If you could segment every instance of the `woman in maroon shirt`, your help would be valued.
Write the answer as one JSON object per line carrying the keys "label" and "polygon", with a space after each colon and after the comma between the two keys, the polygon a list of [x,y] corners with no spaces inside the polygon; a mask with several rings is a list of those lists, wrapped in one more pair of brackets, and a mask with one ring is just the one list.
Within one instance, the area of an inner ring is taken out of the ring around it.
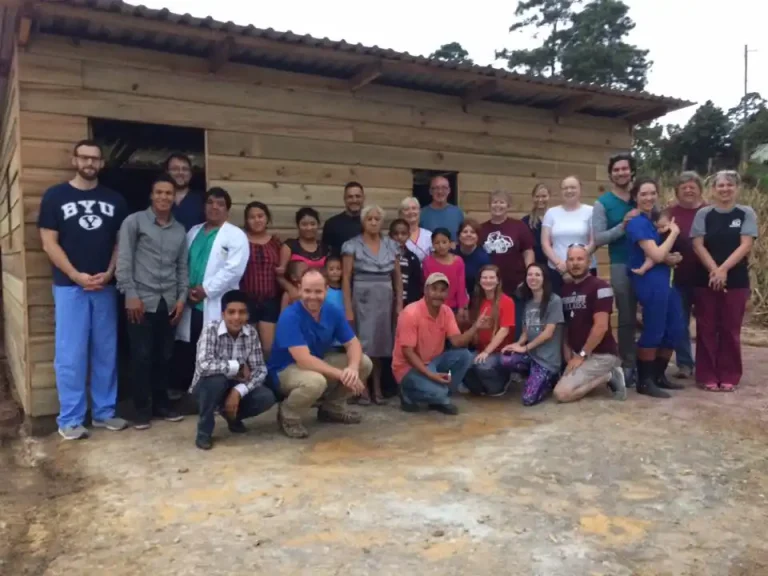
{"label": "woman in maroon shirt", "polygon": [[680,341],[675,351],[677,371],[677,378],[689,378],[693,375],[694,365],[689,328],[692,309],[695,278],[698,259],[694,253],[690,233],[694,218],[699,209],[705,205],[702,195],[703,189],[703,181],[696,172],[690,171],[681,173],[675,188],[676,202],[667,210],[680,229],[677,245],[683,260],[676,268],[674,274],[674,281],[681,298],[684,317],[684,336]]}
{"label": "woman in maroon shirt", "polygon": [[274,340],[275,327],[280,311],[281,286],[285,282],[283,272],[289,255],[282,251],[282,243],[278,238],[268,232],[268,226],[271,222],[271,213],[268,207],[261,202],[255,201],[246,205],[244,217],[246,234],[248,238],[250,251],[247,266],[240,283],[240,288],[248,297],[249,323],[256,325],[264,354],[268,357]]}

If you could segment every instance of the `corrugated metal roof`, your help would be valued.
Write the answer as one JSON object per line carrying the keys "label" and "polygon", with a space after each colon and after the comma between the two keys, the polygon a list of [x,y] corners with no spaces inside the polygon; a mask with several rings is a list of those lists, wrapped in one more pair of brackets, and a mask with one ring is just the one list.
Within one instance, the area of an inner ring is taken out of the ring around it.
{"label": "corrugated metal roof", "polygon": [[273,30],[197,17],[128,4],[120,0],[44,0],[37,8],[38,27],[41,32],[71,36],[204,57],[209,55],[216,44],[227,38],[234,38],[235,46],[228,58],[233,61],[291,71],[343,79],[352,78],[363,66],[378,62],[383,65],[381,76],[375,79],[376,84],[461,96],[479,83],[497,80],[498,86],[484,100],[552,109],[575,96],[588,95],[592,98],[578,109],[584,113],[613,117],[632,115],[656,117],[692,104],[682,100],[640,92],[622,91],[557,79],[527,76],[488,66],[445,62],[383,48]]}

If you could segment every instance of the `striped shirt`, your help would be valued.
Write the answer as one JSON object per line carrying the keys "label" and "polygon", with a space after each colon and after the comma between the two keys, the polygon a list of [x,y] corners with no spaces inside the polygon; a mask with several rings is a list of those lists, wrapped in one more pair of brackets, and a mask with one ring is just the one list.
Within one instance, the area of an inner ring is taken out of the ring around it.
{"label": "striped shirt", "polygon": [[280,261],[281,241],[273,235],[268,242],[262,245],[249,241],[250,251],[247,266],[240,283],[240,288],[251,298],[259,302],[279,297],[280,289],[277,279],[277,271]]}
{"label": "striped shirt", "polygon": [[210,376],[221,375],[233,378],[237,375],[241,364],[247,364],[250,371],[249,381],[238,384],[236,388],[243,396],[262,385],[267,375],[267,371],[262,350],[256,329],[252,326],[246,324],[235,339],[230,335],[223,320],[217,320],[206,325],[201,333],[197,346],[195,373],[188,392],[193,393],[200,379]]}

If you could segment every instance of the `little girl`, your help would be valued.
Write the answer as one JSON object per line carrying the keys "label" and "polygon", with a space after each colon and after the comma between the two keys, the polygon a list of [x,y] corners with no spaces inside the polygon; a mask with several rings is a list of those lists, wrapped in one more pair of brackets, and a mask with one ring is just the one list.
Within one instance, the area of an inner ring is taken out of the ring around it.
{"label": "little girl", "polygon": [[293,260],[288,262],[285,269],[285,278],[289,284],[295,288],[292,295],[289,291],[285,291],[282,296],[281,303],[281,311],[294,302],[299,301],[299,287],[301,276],[304,271],[307,267],[307,263],[297,260]]}
{"label": "little girl", "polygon": [[400,248],[399,254],[401,275],[403,286],[403,305],[406,306],[421,299],[423,295],[423,286],[421,270],[421,261],[407,246],[410,234],[410,228],[408,224],[404,219],[398,218],[391,223],[389,231],[390,237],[397,242]]}
{"label": "little girl", "polygon": [[336,256],[328,256],[325,262],[325,267],[328,280],[328,289],[325,301],[339,307],[343,313],[345,309],[344,306],[342,286],[342,262],[340,257]]}
{"label": "little girl", "polygon": [[436,228],[432,234],[432,240],[433,252],[424,259],[422,265],[424,282],[432,273],[438,272],[445,274],[450,283],[448,296],[444,302],[456,313],[459,323],[466,322],[468,318],[468,308],[469,299],[466,288],[465,267],[463,259],[451,252],[451,241],[449,231],[445,228]]}

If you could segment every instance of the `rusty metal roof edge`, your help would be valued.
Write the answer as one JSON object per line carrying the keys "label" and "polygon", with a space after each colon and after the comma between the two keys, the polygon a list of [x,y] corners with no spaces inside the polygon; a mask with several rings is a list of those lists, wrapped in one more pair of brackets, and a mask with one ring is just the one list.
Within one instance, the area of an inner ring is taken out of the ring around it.
{"label": "rusty metal roof edge", "polygon": [[486,65],[446,62],[391,49],[350,43],[344,40],[333,40],[315,37],[308,34],[301,35],[290,31],[277,31],[271,28],[261,29],[251,24],[243,25],[215,20],[211,15],[203,18],[171,12],[168,8],[155,9],[118,0],[41,0],[45,3],[66,4],[96,12],[118,13],[122,16],[166,22],[181,27],[209,29],[240,36],[267,39],[278,43],[303,45],[324,52],[341,52],[363,56],[373,56],[390,61],[411,63],[424,66],[427,74],[430,67],[469,73],[481,78],[507,80],[576,92],[608,96],[638,102],[645,102],[651,105],[648,109],[663,105],[669,112],[691,106],[693,102],[661,95],[656,95],[641,91],[625,91],[592,84],[575,82],[554,78],[545,78],[522,74]]}

